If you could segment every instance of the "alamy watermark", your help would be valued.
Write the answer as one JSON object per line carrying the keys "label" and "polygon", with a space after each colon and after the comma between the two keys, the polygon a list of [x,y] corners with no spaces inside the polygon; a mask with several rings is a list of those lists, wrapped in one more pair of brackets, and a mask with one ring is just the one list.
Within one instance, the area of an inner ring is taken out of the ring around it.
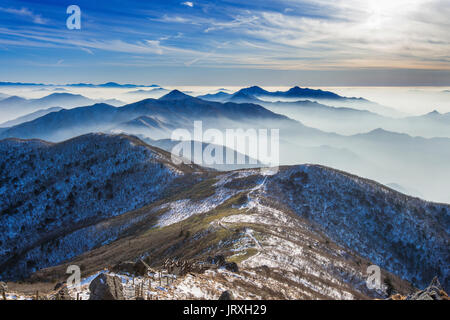
{"label": "alamy watermark", "polygon": [[70,30],[72,30],[77,29],[77,30],[81,29],[81,10],[79,6],[77,5],[71,5],[67,7],[66,13],[71,15],[67,18],[66,23],[66,27]]}
{"label": "alamy watermark", "polygon": [[260,166],[265,173],[277,173],[280,161],[279,154],[279,129],[257,129],[253,128],[241,129],[228,129],[222,130],[214,128],[210,128],[204,131],[202,121],[194,121],[193,134],[188,130],[183,128],[179,128],[173,131],[171,137],[172,141],[180,141],[171,150],[173,163],[178,164],[185,163],[189,164],[193,162],[202,166],[223,165],[251,165]]}
{"label": "alamy watermark", "polygon": [[368,289],[375,290],[380,290],[382,289],[381,278],[381,270],[379,266],[375,265],[370,265],[367,269],[367,276],[366,285]]}
{"label": "alamy watermark", "polygon": [[74,288],[78,291],[80,291],[81,287],[81,271],[79,266],[77,265],[69,265],[66,271],[66,274],[70,274],[66,282],[68,288]]}

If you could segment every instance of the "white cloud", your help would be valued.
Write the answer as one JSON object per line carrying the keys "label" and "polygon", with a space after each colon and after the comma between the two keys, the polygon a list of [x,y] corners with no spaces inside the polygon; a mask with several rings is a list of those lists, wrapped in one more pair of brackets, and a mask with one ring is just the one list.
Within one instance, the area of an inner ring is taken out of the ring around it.
{"label": "white cloud", "polygon": [[187,1],[180,4],[193,8],[191,7],[194,7],[194,3],[189,1]]}
{"label": "white cloud", "polygon": [[[323,12],[322,17],[286,15],[278,12],[262,11],[240,16],[241,25],[231,22],[219,25],[235,27],[234,32],[258,40],[265,48],[262,62],[271,63],[278,68],[294,69],[313,68],[368,68],[372,67],[391,68],[417,68],[450,69],[450,37],[448,16],[450,12],[450,2],[445,3],[439,0],[369,0],[364,2],[353,0],[337,1],[317,0],[308,2],[321,4]],[[248,51],[256,51],[253,45],[249,42]],[[214,25],[206,30],[214,30]]]}

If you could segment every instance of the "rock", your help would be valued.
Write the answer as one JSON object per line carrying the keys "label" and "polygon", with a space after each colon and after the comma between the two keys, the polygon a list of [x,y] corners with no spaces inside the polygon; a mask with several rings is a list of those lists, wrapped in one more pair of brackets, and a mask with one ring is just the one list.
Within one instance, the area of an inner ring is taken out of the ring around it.
{"label": "rock", "polygon": [[90,300],[124,300],[123,289],[121,281],[119,277],[106,274],[103,273],[98,276],[91,282],[89,286],[90,292]]}
{"label": "rock", "polygon": [[225,257],[222,255],[217,255],[213,258],[209,256],[207,257],[206,262],[210,264],[214,264],[219,266],[219,267],[225,264]]}
{"label": "rock", "polygon": [[219,267],[224,265],[225,263],[225,257],[222,255],[216,255],[214,258],[214,264],[217,264]]}
{"label": "rock", "polygon": [[182,276],[183,274],[183,270],[182,268],[178,266],[174,266],[172,269],[172,272],[171,273],[177,276]]}
{"label": "rock", "polygon": [[147,266],[140,260],[136,262],[130,261],[122,262],[114,266],[112,269],[113,272],[122,273],[126,273],[132,275],[143,276],[147,275]]}
{"label": "rock", "polygon": [[422,293],[422,294],[418,296],[416,300],[435,300],[426,292]]}
{"label": "rock", "polygon": [[134,271],[135,275],[144,276],[146,276],[148,271],[147,266],[140,260],[138,260],[134,265]]}
{"label": "rock", "polygon": [[218,300],[233,300],[233,296],[231,292],[229,291],[223,291]]}
{"label": "rock", "polygon": [[432,280],[432,281],[429,286],[430,287],[435,287],[439,289],[437,290],[443,290],[443,289],[437,277],[435,276]]}
{"label": "rock", "polygon": [[135,263],[132,261],[125,261],[127,262],[123,262],[119,263],[112,268],[112,271],[119,273],[123,273],[134,274],[135,270],[134,265],[135,267]]}
{"label": "rock", "polygon": [[54,290],[58,290],[59,289],[65,285],[65,282],[60,282],[55,285]]}
{"label": "rock", "polygon": [[237,273],[238,271],[239,273],[239,270],[238,265],[234,262],[228,262],[224,264],[225,269],[229,271]]}
{"label": "rock", "polygon": [[432,281],[428,287],[423,290],[418,291],[406,297],[406,300],[448,300],[448,296],[444,290],[443,289],[437,277],[435,277]]}

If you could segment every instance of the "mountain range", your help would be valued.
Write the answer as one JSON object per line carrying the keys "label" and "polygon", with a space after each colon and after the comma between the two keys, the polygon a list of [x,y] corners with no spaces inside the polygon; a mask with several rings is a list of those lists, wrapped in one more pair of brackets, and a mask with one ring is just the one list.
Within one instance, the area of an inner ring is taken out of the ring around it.
{"label": "mountain range", "polygon": [[4,129],[0,133],[0,138],[20,138],[25,139],[36,138],[56,142],[91,132],[106,132],[139,135],[153,140],[170,139],[174,129],[183,128],[192,132],[194,121],[202,121],[204,130],[214,128],[219,130],[260,128],[280,130],[280,164],[316,163],[336,168],[385,183],[396,183],[408,189],[416,189],[428,199],[450,203],[449,195],[446,191],[450,177],[450,165],[446,159],[450,159],[450,138],[434,138],[426,139],[378,129],[366,133],[347,136],[326,132],[306,126],[298,121],[273,112],[255,103],[213,102],[189,96],[175,89],[159,99],[147,99],[117,108],[107,104],[98,104],[50,113],[28,122]]}
{"label": "mountain range", "polygon": [[[360,98],[347,98],[328,91],[295,87],[289,90],[271,92],[258,87],[249,87],[232,94],[224,92],[198,97],[174,90],[157,99],[147,99],[119,106],[68,93],[55,93],[40,99],[25,99],[15,96],[0,100],[0,109],[11,118],[12,111],[25,113],[0,125],[0,281],[26,281],[24,287],[34,291],[64,281],[68,265],[80,265],[83,286],[79,295],[90,298],[89,282],[102,273],[122,279],[125,295],[132,300],[137,286],[148,278],[123,267],[144,264],[154,270],[164,271],[169,261],[202,267],[179,275],[172,284],[149,287],[145,293],[164,299],[217,299],[225,289],[239,299],[358,299],[385,298],[395,293],[405,296],[438,277],[446,291],[450,289],[449,251],[450,209],[448,192],[450,177],[450,139],[448,132],[449,115],[435,111],[421,116],[394,116],[388,108]],[[199,137],[192,134],[201,122],[201,130],[214,129],[219,132],[235,129],[235,139],[256,144],[246,134],[252,130],[279,129],[279,167],[267,170],[263,161],[227,145],[222,151],[233,153],[233,159],[244,158],[246,163],[206,165],[195,149],[217,151],[223,142],[194,141]],[[368,267],[375,265],[381,268],[382,286],[374,290],[366,286]],[[191,147],[179,156],[188,158],[187,162],[171,153],[182,141]],[[177,128],[192,133],[188,140],[172,136]],[[117,87],[128,86],[108,83],[102,87]]]}
{"label": "mountain range", "polygon": [[[33,99],[27,99],[16,96],[11,96],[0,101],[0,119],[8,120],[12,120],[17,117],[26,115],[37,111],[44,108],[47,109],[53,107],[71,108],[74,107],[91,104],[98,102],[97,100],[90,99],[78,94],[75,94],[63,92],[62,93],[56,92],[41,98]],[[107,100],[100,100],[117,106],[124,104],[116,99],[109,99]]]}
{"label": "mountain range", "polygon": [[268,91],[257,86],[250,87],[241,89],[233,94],[220,91],[215,94],[209,94],[197,97],[207,100],[224,102],[225,101],[243,102],[245,100],[258,99],[253,102],[267,101],[268,102],[292,102],[301,99],[303,100],[308,99],[317,102],[338,107],[348,107],[360,110],[365,110],[384,115],[394,117],[399,117],[404,115],[404,114],[392,108],[378,104],[360,97],[344,97],[332,92],[319,89],[301,88],[296,86],[285,91],[276,91],[274,92]]}
{"label": "mountain range", "polygon": [[[445,137],[450,138],[450,113],[444,114],[434,111],[424,115],[418,116],[411,116],[395,117],[384,116],[374,112],[346,107],[337,107],[323,104],[316,101],[308,100],[310,98],[326,96],[328,92],[319,90],[318,93],[311,89],[298,91],[299,93],[306,92],[304,96],[298,95],[294,97],[297,99],[305,99],[307,100],[285,101],[272,101],[262,100],[265,96],[260,95],[261,99],[256,97],[258,93],[265,92],[276,97],[291,96],[293,92],[298,92],[291,89],[286,92],[279,92],[271,93],[258,87],[252,87],[247,89],[242,89],[234,94],[230,94],[222,92],[216,94],[200,96],[203,99],[213,101],[229,101],[239,103],[253,103],[258,104],[274,112],[282,114],[299,121],[311,127],[318,128],[324,131],[348,135],[374,130],[380,128],[390,131],[404,133],[414,136],[419,136],[431,138],[436,137]],[[337,100],[347,99],[331,93],[328,95]]]}

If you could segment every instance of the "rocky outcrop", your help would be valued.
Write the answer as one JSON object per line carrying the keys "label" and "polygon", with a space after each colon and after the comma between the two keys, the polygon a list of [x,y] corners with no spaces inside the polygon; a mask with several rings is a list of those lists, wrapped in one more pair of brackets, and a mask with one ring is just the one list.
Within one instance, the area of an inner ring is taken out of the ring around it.
{"label": "rocky outcrop", "polygon": [[239,270],[238,265],[234,262],[226,262],[223,266],[226,270],[237,273],[238,271],[239,273]]}
{"label": "rocky outcrop", "polygon": [[101,274],[95,278],[91,283],[89,287],[90,293],[90,300],[124,300],[123,289],[121,281],[119,277],[106,274]]}
{"label": "rocky outcrop", "polygon": [[119,263],[112,268],[112,271],[119,273],[126,273],[130,275],[142,276],[146,276],[148,272],[148,268],[143,261],[139,260],[137,262],[129,261],[127,261]]}
{"label": "rocky outcrop", "polygon": [[406,300],[449,300],[449,298],[447,294],[443,289],[437,277],[435,277],[427,288],[426,288],[406,297]]}
{"label": "rocky outcrop", "polygon": [[229,271],[234,272],[238,272],[239,270],[238,265],[234,262],[227,262],[224,256],[222,255],[217,255],[214,257],[209,257],[205,260],[208,264],[217,265],[217,267],[222,268],[222,267]]}
{"label": "rocky outcrop", "polygon": [[435,277],[427,288],[418,291],[412,294],[407,296],[403,296],[398,294],[392,296],[387,300],[450,300],[447,294],[442,287],[437,277]]}
{"label": "rocky outcrop", "polygon": [[148,272],[148,268],[142,260],[138,260],[134,265],[134,271],[136,275],[141,276],[146,276]]}

